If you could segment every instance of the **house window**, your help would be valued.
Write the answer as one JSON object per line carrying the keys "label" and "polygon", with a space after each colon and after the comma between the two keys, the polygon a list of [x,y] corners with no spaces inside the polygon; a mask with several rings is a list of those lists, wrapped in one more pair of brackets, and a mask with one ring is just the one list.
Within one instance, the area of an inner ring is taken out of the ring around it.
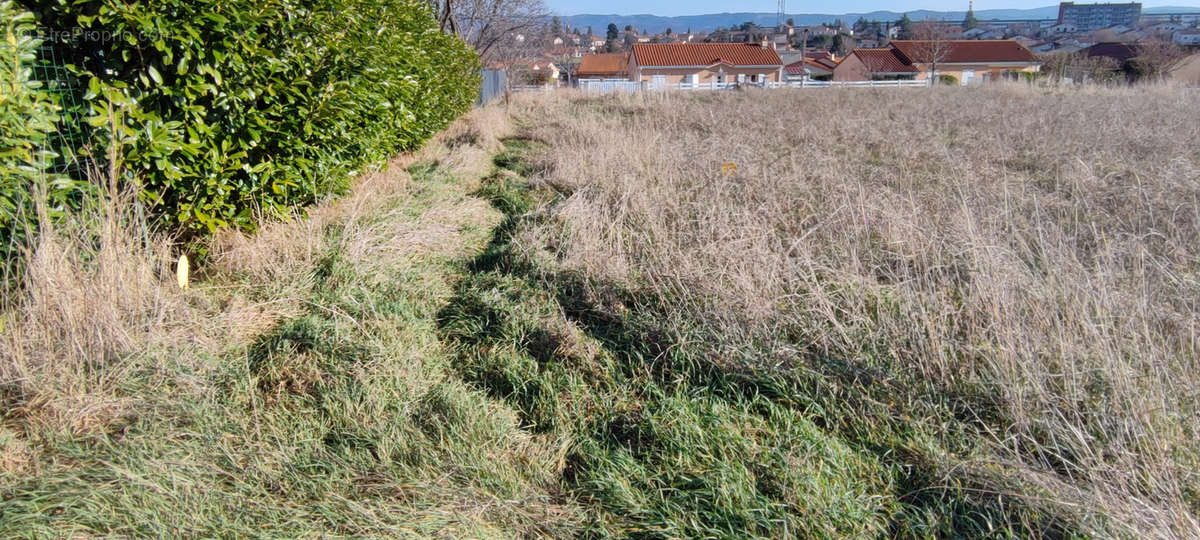
{"label": "house window", "polygon": [[663,88],[666,84],[666,75],[653,75],[652,79],[652,83],[654,87],[659,88]]}
{"label": "house window", "polygon": [[746,79],[746,75],[743,73],[739,73],[737,76],[737,81],[739,84],[744,83]]}
{"label": "house window", "polygon": [[970,69],[964,69],[962,72],[962,80],[961,85],[965,86],[973,82],[975,74],[974,70]]}
{"label": "house window", "polygon": [[686,82],[690,85],[694,85],[698,84],[698,73],[691,73],[686,76]]}

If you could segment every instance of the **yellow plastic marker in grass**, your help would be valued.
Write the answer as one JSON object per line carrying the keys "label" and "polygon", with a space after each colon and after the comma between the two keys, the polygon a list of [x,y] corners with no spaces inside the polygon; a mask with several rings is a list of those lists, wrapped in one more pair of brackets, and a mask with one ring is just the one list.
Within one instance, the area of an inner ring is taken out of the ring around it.
{"label": "yellow plastic marker in grass", "polygon": [[176,274],[178,286],[185,291],[189,286],[189,262],[185,254],[182,253],[177,264]]}
{"label": "yellow plastic marker in grass", "polygon": [[723,174],[727,176],[731,176],[737,172],[737,167],[736,163],[732,162],[727,162],[722,165],[721,169]]}

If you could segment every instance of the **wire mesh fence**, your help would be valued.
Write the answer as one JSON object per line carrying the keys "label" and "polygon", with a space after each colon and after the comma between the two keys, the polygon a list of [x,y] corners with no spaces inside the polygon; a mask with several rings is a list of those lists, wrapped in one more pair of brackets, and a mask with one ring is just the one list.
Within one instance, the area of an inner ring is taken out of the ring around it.
{"label": "wire mesh fence", "polygon": [[84,166],[84,153],[87,137],[86,124],[83,120],[84,111],[81,110],[83,88],[78,78],[72,73],[51,42],[47,41],[40,46],[37,59],[33,67],[33,77],[42,84],[42,91],[60,107],[60,119],[56,130],[47,141],[48,147],[59,155],[50,166],[53,173],[79,178]]}

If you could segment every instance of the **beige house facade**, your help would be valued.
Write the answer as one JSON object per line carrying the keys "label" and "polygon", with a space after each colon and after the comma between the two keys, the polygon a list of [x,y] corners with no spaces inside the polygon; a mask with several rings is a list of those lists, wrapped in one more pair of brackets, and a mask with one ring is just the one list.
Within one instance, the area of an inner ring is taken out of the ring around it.
{"label": "beige house facade", "polygon": [[886,49],[856,49],[835,68],[833,80],[838,81],[852,81],[890,79],[928,80],[932,77],[952,77],[958,84],[967,85],[1018,77],[1023,73],[1037,73],[1042,65],[1028,48],[1013,40],[948,40],[936,42],[911,40],[893,40]]}
{"label": "beige house facade", "polygon": [[[1015,40],[949,40],[939,43],[914,40],[897,40],[890,43],[891,48],[918,70],[915,80],[927,80],[932,76],[950,76],[963,85],[993,81],[1008,77],[1019,77],[1021,73],[1037,73],[1041,65],[1032,52]],[[940,51],[939,58],[935,65],[929,61],[931,57],[930,51]]]}
{"label": "beige house facade", "polygon": [[756,44],[728,43],[673,43],[669,44],[635,44],[629,58],[628,71],[629,79],[653,85],[670,84],[762,84],[768,82],[778,82],[783,80],[783,63],[776,50]]}

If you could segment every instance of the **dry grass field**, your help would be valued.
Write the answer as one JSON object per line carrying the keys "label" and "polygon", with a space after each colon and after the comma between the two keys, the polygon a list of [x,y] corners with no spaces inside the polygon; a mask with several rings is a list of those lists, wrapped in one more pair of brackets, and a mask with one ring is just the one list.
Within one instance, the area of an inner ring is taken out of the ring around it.
{"label": "dry grass field", "polygon": [[144,229],[135,202],[115,196],[65,228],[44,231],[19,294],[5,299],[0,357],[0,537],[68,536],[821,537],[1196,537],[1200,531],[1200,94],[1179,88],[1063,89],[994,85],[983,88],[788,90],[597,97],[576,94],[528,95],[470,114],[420,152],[361,179],[350,196],[318,205],[301,218],[211,240],[187,291],[173,287],[175,247]]}
{"label": "dry grass field", "polygon": [[[1084,532],[1122,531],[1151,536],[1198,535],[1200,504],[1200,343],[1200,93],[1168,88],[1048,91],[1021,85],[975,89],[641,95],[625,99],[528,101],[516,115],[545,149],[535,153],[541,181],[561,195],[546,211],[553,218],[519,233],[517,243],[530,252],[544,248],[562,267],[634,293],[662,332],[686,337],[674,346],[696,348],[727,370],[813,370],[820,363],[836,363],[854,400],[824,399],[822,404],[857,414],[862,399],[883,401],[880,413],[931,446],[919,451],[937,482],[960,487],[967,497],[999,495],[1081,525]],[[841,412],[821,411],[827,430],[857,440],[856,425],[839,426]],[[858,445],[889,444],[866,436]]]}

